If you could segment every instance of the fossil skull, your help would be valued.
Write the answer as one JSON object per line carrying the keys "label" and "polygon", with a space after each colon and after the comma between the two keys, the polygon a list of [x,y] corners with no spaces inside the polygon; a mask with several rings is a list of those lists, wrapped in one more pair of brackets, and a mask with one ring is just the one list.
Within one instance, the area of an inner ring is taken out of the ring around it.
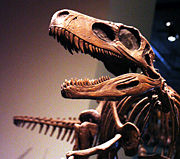
{"label": "fossil skull", "polygon": [[[112,73],[116,76],[113,80],[106,77],[103,77],[98,80],[76,80],[66,81],[62,86],[62,94],[64,97],[75,98],[94,98],[92,99],[103,98],[114,97],[126,95],[133,95],[137,93],[137,92],[142,93],[147,91],[155,87],[161,87],[161,79],[159,73],[157,73],[153,65],[154,53],[149,43],[141,34],[136,28],[119,23],[115,23],[94,18],[71,10],[64,9],[57,12],[53,15],[50,25],[50,35],[57,37],[57,41],[59,42],[67,49],[72,53],[72,50],[75,50],[76,52],[80,51],[89,55],[103,62],[108,71]],[[129,67],[133,73],[128,75],[125,73],[129,73]],[[136,72],[137,68],[141,70],[142,74]]]}

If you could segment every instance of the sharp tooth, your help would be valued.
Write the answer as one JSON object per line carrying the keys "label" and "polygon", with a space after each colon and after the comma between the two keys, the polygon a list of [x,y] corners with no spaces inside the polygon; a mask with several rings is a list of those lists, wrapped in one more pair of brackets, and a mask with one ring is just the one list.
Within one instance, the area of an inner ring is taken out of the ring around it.
{"label": "sharp tooth", "polygon": [[105,81],[104,80],[103,75],[101,78],[101,82]]}
{"label": "sharp tooth", "polygon": [[70,47],[71,46],[68,46],[68,50],[73,56],[73,53]]}
{"label": "sharp tooth", "polygon": [[93,85],[96,85],[96,80],[94,80],[93,83]]}
{"label": "sharp tooth", "polygon": [[110,51],[109,50],[109,55],[113,56],[112,55],[114,54]]}
{"label": "sharp tooth", "polygon": [[106,76],[106,80],[109,80],[111,78],[108,76]]}
{"label": "sharp tooth", "polygon": [[61,28],[59,28],[58,31],[58,35],[60,38],[61,34]]}
{"label": "sharp tooth", "polygon": [[101,50],[103,49],[99,48],[99,53],[103,53],[102,52]]}
{"label": "sharp tooth", "polygon": [[69,87],[71,84],[70,85],[71,80],[70,79],[68,82]]}
{"label": "sharp tooth", "polygon": [[78,82],[78,86],[81,86],[81,81],[80,80],[76,81]]}
{"label": "sharp tooth", "polygon": [[91,53],[93,53],[93,49],[91,44],[89,44],[89,48]]}
{"label": "sharp tooth", "polygon": [[68,83],[64,83],[66,84],[66,89],[68,87]]}
{"label": "sharp tooth", "polygon": [[91,82],[88,78],[87,81],[88,85],[91,85]]}
{"label": "sharp tooth", "polygon": [[102,76],[103,81],[105,81],[106,80],[104,76]]}
{"label": "sharp tooth", "polygon": [[79,48],[79,38],[76,36],[74,36],[74,41],[75,45],[77,48],[78,50]]}
{"label": "sharp tooth", "polygon": [[95,84],[98,84],[100,82],[97,80],[95,80]]}
{"label": "sharp tooth", "polygon": [[54,27],[51,27],[51,33],[53,36],[54,32]]}
{"label": "sharp tooth", "polygon": [[61,33],[64,37],[65,34],[65,29],[62,28]]}
{"label": "sharp tooth", "polygon": [[72,44],[71,44],[69,39],[70,37],[69,32],[67,31],[65,32],[66,40],[66,44],[67,48],[71,54],[73,54],[72,51]]}
{"label": "sharp tooth", "polygon": [[99,50],[97,46],[95,49],[98,54]]}
{"label": "sharp tooth", "polygon": [[104,55],[104,49],[101,49],[101,51]]}
{"label": "sharp tooth", "polygon": [[88,44],[89,43],[85,42],[85,48],[88,52],[89,49]]}
{"label": "sharp tooth", "polygon": [[74,82],[72,78],[70,84],[74,86]]}
{"label": "sharp tooth", "polygon": [[92,45],[92,48],[93,52],[96,52],[95,48],[96,47]]}
{"label": "sharp tooth", "polygon": [[58,28],[59,27],[55,27],[54,32],[55,30],[56,35],[57,34]]}
{"label": "sharp tooth", "polygon": [[71,33],[69,33],[70,41],[71,45],[73,45],[73,34]]}
{"label": "sharp tooth", "polygon": [[84,53],[84,51],[83,40],[81,38],[79,41],[79,45],[82,53]]}
{"label": "sharp tooth", "polygon": [[76,78],[75,81],[75,85],[78,85],[78,82]]}
{"label": "sharp tooth", "polygon": [[65,85],[66,87],[69,86],[69,81],[68,83],[67,79],[65,79]]}
{"label": "sharp tooth", "polygon": [[66,83],[64,81],[62,85],[61,84],[62,88],[66,88]]}
{"label": "sharp tooth", "polygon": [[96,85],[96,80],[95,81],[94,79],[93,84]]}
{"label": "sharp tooth", "polygon": [[87,79],[85,78],[83,82],[84,85],[87,85]]}
{"label": "sharp tooth", "polygon": [[84,84],[82,80],[82,78],[80,82],[82,87],[83,85],[84,87]]}
{"label": "sharp tooth", "polygon": [[86,81],[81,82],[84,84],[82,85],[86,85]]}
{"label": "sharp tooth", "polygon": [[107,50],[104,50],[105,54],[109,54]]}
{"label": "sharp tooth", "polygon": [[65,31],[65,36],[68,41],[69,39],[69,32],[67,31]]}

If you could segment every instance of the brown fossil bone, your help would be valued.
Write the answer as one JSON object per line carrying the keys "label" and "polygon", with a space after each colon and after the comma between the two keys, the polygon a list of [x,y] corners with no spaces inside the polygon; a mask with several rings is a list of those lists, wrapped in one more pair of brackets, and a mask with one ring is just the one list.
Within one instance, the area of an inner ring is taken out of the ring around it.
{"label": "brown fossil bone", "polygon": [[152,89],[157,87],[161,87],[161,79],[152,79],[147,76],[141,74],[133,73],[128,73],[130,74],[125,74],[114,78],[112,79],[104,80],[100,80],[99,79],[98,84],[93,84],[93,81],[89,80],[87,84],[86,81],[84,84],[80,84],[74,85],[67,81],[61,86],[62,92],[61,92],[63,97],[71,98],[96,99],[117,100],[121,97],[126,95],[136,95],[138,91],[138,94],[142,94]]}
{"label": "brown fossil bone", "polygon": [[[78,120],[69,118],[69,120],[61,119],[43,118],[38,117],[22,116],[14,116],[13,119],[15,125],[19,127],[25,127],[26,124],[26,128],[29,129],[34,130],[37,125],[41,126],[40,127],[39,129],[39,133],[42,133],[43,128],[45,129],[44,133],[46,136],[48,132],[50,132],[49,136],[53,136],[55,131],[58,129],[57,139],[59,139],[61,135],[62,136],[61,139],[62,140],[68,135],[66,142],[70,141],[70,138],[72,138],[71,143],[74,141],[74,137],[71,137],[74,131],[75,124],[79,124],[81,122]],[[65,131],[64,132],[61,130],[65,129]],[[52,127],[52,129],[49,128]]]}
{"label": "brown fossil bone", "polygon": [[[148,136],[151,128],[160,127],[154,132],[161,133],[160,128],[162,128],[165,133],[156,138],[155,135],[149,139],[144,138],[145,145],[149,145],[154,140],[158,140],[164,144],[161,156],[167,155],[168,157],[172,157],[175,140],[179,127],[178,120],[179,113],[178,106],[180,104],[176,104],[172,101],[179,101],[179,95],[171,88],[165,84],[165,81],[156,70],[153,65],[154,54],[150,45],[147,41],[136,28],[125,25],[121,23],[115,23],[93,18],[77,12],[69,10],[62,10],[55,13],[52,18],[50,25],[50,35],[52,35],[67,49],[72,53],[73,50],[88,54],[93,57],[103,62],[108,71],[114,74],[116,77],[112,79],[104,77],[100,78],[97,80],[76,80],[66,81],[61,87],[63,97],[70,98],[83,98],[111,101],[96,109],[100,111],[102,124],[101,129],[106,130],[104,135],[100,130],[100,144],[109,140],[117,133],[117,126],[115,126],[115,130],[110,132],[108,129],[112,129],[112,125],[117,125],[118,118],[122,118],[124,122],[130,121],[136,124],[140,128],[141,136]],[[155,144],[153,153],[155,153],[157,148],[161,147],[161,143]],[[110,106],[114,103],[110,100],[116,101],[120,101],[115,107]],[[100,157],[105,158],[109,155],[105,152],[105,155],[101,155]],[[117,113],[113,113],[113,112],[116,106]],[[171,139],[171,143],[169,147],[167,145]],[[160,114],[156,120],[153,118],[156,118],[157,114]],[[170,126],[172,131],[168,133]],[[172,125],[168,123],[171,119]],[[117,119],[115,114],[119,114]],[[163,119],[166,115],[166,120]],[[162,140],[159,138],[166,138]],[[102,109],[108,109],[105,111]],[[158,122],[160,120],[160,125]]]}
{"label": "brown fossil bone", "polygon": [[55,123],[45,119],[29,117],[14,117],[15,124],[18,125],[23,125],[27,122],[30,123],[40,123],[40,132],[43,125],[51,125],[55,124],[54,128],[60,124],[59,126],[66,129],[65,135],[68,129],[75,132],[74,137],[75,140],[73,150],[67,153],[67,158],[72,159],[81,158],[85,159],[94,154],[98,154],[98,159],[111,159],[118,158],[118,150],[122,147],[126,155],[131,156],[137,154],[139,158],[174,158],[176,141],[179,131],[179,119],[180,97],[166,82],[156,70],[153,65],[154,53],[149,43],[136,28],[119,23],[97,19],[71,10],[64,9],[59,11],[54,14],[51,20],[49,30],[49,35],[52,36],[72,54],[79,51],[89,55],[103,62],[108,71],[116,76],[111,79],[108,77],[102,77],[98,79],[90,80],[87,79],[83,80],[72,79],[63,83],[61,87],[61,93],[63,97],[75,99],[94,99],[98,100],[99,104],[96,110],[86,110],[80,113],[79,120],[67,125],[62,123],[70,123],[63,120]]}
{"label": "brown fossil bone", "polygon": [[155,70],[153,66],[154,53],[149,43],[141,34],[136,28],[119,23],[115,23],[98,19],[91,17],[85,15],[71,10],[62,10],[55,13],[52,18],[50,25],[50,35],[57,36],[57,40],[67,49],[71,51],[74,50],[89,54],[94,57],[102,61],[110,72],[116,75],[116,76],[128,72],[124,72],[128,69],[128,64],[131,60],[131,66],[134,70],[134,67],[140,67],[145,74],[153,78],[159,78],[159,74]]}

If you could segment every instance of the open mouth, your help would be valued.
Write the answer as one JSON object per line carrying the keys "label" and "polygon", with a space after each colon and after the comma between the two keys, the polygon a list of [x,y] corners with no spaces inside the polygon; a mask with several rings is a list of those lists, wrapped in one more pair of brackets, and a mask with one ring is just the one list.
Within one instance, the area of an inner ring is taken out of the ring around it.
{"label": "open mouth", "polygon": [[[53,37],[67,50],[72,54],[76,52],[76,53],[80,52],[86,54],[88,54],[94,58],[95,58],[103,62],[108,71],[112,73],[116,76],[117,76],[128,73],[134,73],[145,74],[143,70],[139,67],[126,59],[123,55],[124,54],[118,54],[109,50],[107,50],[103,48],[98,47],[80,38],[69,31],[63,28],[55,26],[53,26],[49,28],[49,35]],[[105,76],[103,76],[98,79],[91,79],[93,80],[86,79],[77,79],[65,80],[65,81],[61,86],[61,90],[63,90],[69,87],[69,86],[84,87],[89,87],[97,85],[104,82],[105,81],[110,80],[110,76],[103,77]],[[112,70],[117,70],[118,68],[118,71],[114,71]]]}

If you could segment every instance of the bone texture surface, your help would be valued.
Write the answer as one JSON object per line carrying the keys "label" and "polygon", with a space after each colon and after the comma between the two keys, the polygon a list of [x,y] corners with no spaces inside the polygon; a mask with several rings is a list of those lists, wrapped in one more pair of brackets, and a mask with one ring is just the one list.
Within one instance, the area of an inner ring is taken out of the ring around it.
{"label": "bone texture surface", "polygon": [[77,120],[73,118],[66,119],[58,119],[22,116],[14,116],[13,120],[16,126],[28,128],[32,130],[38,125],[40,126],[39,133],[43,133],[46,135],[49,131],[51,137],[57,129],[58,132],[57,139],[61,138],[61,140],[65,139],[74,144],[73,150],[67,152],[66,157],[70,159],[76,159],[81,158],[86,159],[90,156],[96,154],[98,159],[113,159],[118,158],[118,151],[122,148],[127,156],[138,156],[138,158],[161,159],[176,158],[176,144],[179,131],[179,119],[180,97],[171,87],[167,85],[165,79],[158,73],[153,64],[155,55],[149,43],[136,28],[119,23],[97,19],[71,10],[64,9],[56,12],[52,18],[49,27],[49,35],[53,37],[72,54],[80,52],[88,55],[101,61],[109,72],[116,76],[113,78],[103,76],[98,79],[77,79],[73,78],[62,83],[61,88],[61,93],[64,98],[79,99],[90,99],[97,100],[98,104],[96,109],[85,110],[81,112]]}

